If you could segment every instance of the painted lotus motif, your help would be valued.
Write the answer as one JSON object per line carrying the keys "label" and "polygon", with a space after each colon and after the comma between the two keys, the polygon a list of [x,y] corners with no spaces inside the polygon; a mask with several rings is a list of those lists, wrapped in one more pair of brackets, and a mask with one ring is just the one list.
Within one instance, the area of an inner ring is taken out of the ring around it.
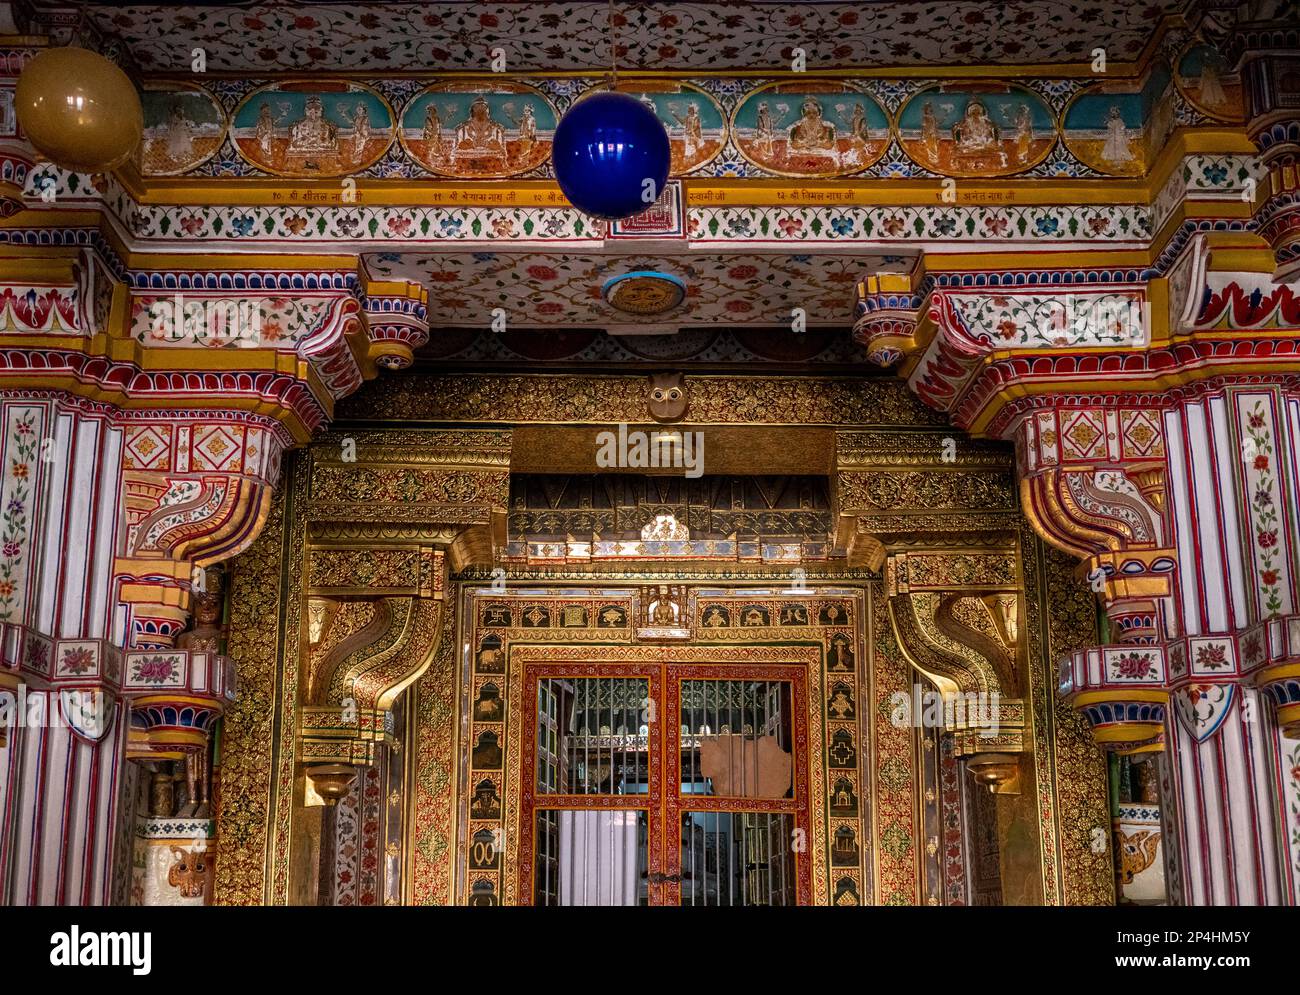
{"label": "painted lotus motif", "polygon": [[706,92],[690,84],[672,80],[630,80],[621,82],[616,89],[635,97],[651,107],[668,132],[671,152],[670,175],[677,176],[693,171],[713,160],[721,151],[727,139],[727,122],[721,106]]}
{"label": "painted lotus motif", "polygon": [[457,81],[437,83],[424,90],[407,104],[401,116],[400,140],[411,156],[432,172],[460,178],[503,178],[527,172],[547,161],[558,116],[551,102],[539,91],[523,83],[503,80],[495,82]]}
{"label": "painted lotus motif", "polygon": [[1220,52],[1212,46],[1195,42],[1184,51],[1177,63],[1177,83],[1189,102],[1204,113],[1221,120],[1244,121],[1242,83],[1239,75],[1233,72]]}
{"label": "painted lotus motif", "polygon": [[225,138],[227,123],[225,112],[215,98],[199,87],[176,83],[145,83],[141,97],[144,119],[144,130],[140,153],[142,174],[156,176],[178,175],[195,168],[216,154]]}
{"label": "painted lotus motif", "polygon": [[902,148],[915,162],[936,173],[960,177],[1009,175],[1033,167],[1049,154],[1056,140],[1055,119],[1045,103],[1033,92],[1009,83],[941,83],[925,88],[909,99],[899,112],[897,130]]}
{"label": "painted lotus motif", "polygon": [[1067,107],[1063,119],[1063,138],[1070,151],[1086,164],[1103,173],[1125,176],[1144,176],[1156,154],[1164,145],[1174,126],[1173,91],[1169,69],[1158,65],[1138,88],[1126,81],[1102,82],[1080,92]]}
{"label": "painted lotus motif", "polygon": [[879,160],[889,143],[889,118],[874,97],[846,82],[833,80],[802,80],[796,83],[768,84],[750,92],[735,108],[731,121],[732,137],[740,153],[753,164],[778,175],[809,178],[841,176],[859,172]]}
{"label": "painted lotus motif", "polygon": [[245,97],[232,116],[231,137],[238,151],[251,164],[273,174],[298,177],[341,176],[368,168],[384,154],[393,140],[394,116],[387,102],[371,88],[355,82],[287,81],[266,85]]}

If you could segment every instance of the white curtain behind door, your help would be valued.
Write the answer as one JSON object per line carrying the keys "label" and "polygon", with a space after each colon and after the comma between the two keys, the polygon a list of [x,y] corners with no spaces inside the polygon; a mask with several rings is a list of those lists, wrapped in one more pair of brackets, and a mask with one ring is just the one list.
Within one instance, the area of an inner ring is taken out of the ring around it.
{"label": "white curtain behind door", "polygon": [[632,906],[637,904],[637,885],[638,813],[634,811],[583,811],[560,811],[559,902],[560,906]]}

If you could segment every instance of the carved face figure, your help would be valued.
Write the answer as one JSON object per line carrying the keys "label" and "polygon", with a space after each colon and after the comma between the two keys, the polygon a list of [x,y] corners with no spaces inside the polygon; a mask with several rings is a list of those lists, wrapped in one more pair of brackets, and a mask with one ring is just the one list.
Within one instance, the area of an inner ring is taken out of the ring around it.
{"label": "carved face figure", "polygon": [[650,378],[650,390],[648,409],[652,418],[661,423],[679,422],[687,412],[688,400],[683,374],[679,373],[654,374]]}
{"label": "carved face figure", "polygon": [[168,871],[168,884],[179,889],[181,897],[188,898],[201,897],[205,892],[210,866],[206,853],[197,849],[186,849],[175,846],[170,846],[174,859]]}

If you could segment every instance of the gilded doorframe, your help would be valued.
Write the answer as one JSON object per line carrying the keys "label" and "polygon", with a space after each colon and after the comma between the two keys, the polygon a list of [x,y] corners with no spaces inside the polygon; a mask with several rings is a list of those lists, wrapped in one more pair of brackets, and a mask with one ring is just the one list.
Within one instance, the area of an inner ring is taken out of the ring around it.
{"label": "gilded doorframe", "polygon": [[[234,843],[217,865],[216,899],[222,903],[284,904],[294,900],[289,884],[298,762],[300,655],[306,645],[306,562],[311,520],[327,516],[368,543],[409,543],[418,532],[451,559],[447,598],[458,605],[462,587],[485,583],[494,547],[495,507],[504,519],[510,432],[468,426],[464,429],[367,428],[350,434],[364,443],[358,468],[349,471],[335,457],[343,432],[330,435],[290,459],[261,539],[236,562],[230,592],[232,628],[229,654],[236,660],[241,697],[224,719],[219,832]],[[897,425],[843,429],[833,475],[847,564],[810,567],[810,583],[864,588],[864,648],[871,680],[870,714],[877,714],[889,680],[910,684],[910,667],[889,630],[881,566],[888,552],[901,548],[952,553],[971,546],[1014,548],[1022,575],[1030,757],[1039,807],[1043,901],[1047,904],[1105,904],[1113,901],[1110,853],[1092,853],[1091,830],[1108,824],[1103,760],[1077,715],[1054,696],[1054,659],[1096,641],[1096,613],[1089,591],[1073,577],[1074,563],[1039,543],[1018,510],[1009,451],[959,438],[955,460],[945,458],[955,433],[913,416],[887,384],[861,383],[863,397],[888,395],[894,406],[860,406],[859,425],[868,412],[887,412]],[[459,757],[465,635],[457,612],[447,611],[434,658],[409,693],[415,757],[405,818],[404,902],[442,904],[462,899],[453,879],[458,850]],[[925,847],[913,784],[918,776],[916,738],[874,721],[862,740],[891,778],[874,777],[861,802],[871,828],[858,837],[873,855],[862,869],[862,900],[890,904],[922,903],[919,855]],[[716,586],[721,569],[659,561],[608,573],[588,568],[507,571],[509,584],[641,583],[660,578]],[[333,479],[330,494],[311,485],[323,451]],[[753,570],[751,584],[789,582],[789,570]]]}

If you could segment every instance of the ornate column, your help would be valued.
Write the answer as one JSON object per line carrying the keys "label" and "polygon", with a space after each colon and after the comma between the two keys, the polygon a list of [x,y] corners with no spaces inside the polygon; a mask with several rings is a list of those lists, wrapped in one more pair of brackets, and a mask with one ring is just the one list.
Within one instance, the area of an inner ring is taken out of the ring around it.
{"label": "ornate column", "polygon": [[[492,566],[503,544],[511,443],[508,432],[421,432],[402,439],[391,433],[328,434],[308,449],[304,457],[308,488],[303,512],[308,530],[304,584],[287,595],[305,601],[308,640],[303,658],[294,727],[298,729],[291,831],[294,850],[285,900],[292,904],[401,903],[406,874],[401,823],[407,798],[398,788],[380,790],[402,758],[404,732],[398,721],[405,692],[422,676],[437,655],[448,625],[446,596],[449,571]],[[359,866],[362,851],[383,863],[381,868]],[[353,811],[362,806],[374,817],[357,821]]]}
{"label": "ornate column", "polygon": [[329,418],[334,402],[376,371],[352,273],[131,273],[106,243],[92,249],[58,249],[38,259],[0,262],[0,502],[0,690],[25,719],[8,730],[0,758],[0,900],[12,904],[99,904],[126,899],[139,765],[179,762],[190,769],[187,808],[200,809],[209,733],[234,694],[230,663],[210,639],[176,640],[187,624],[194,595],[203,595],[204,568],[234,555],[253,541],[265,519],[284,450],[305,440]]}
{"label": "ornate column", "polygon": [[[1208,237],[1195,236],[1166,273],[1141,280],[1084,281],[1068,292],[1014,274],[980,289],[934,281],[908,335],[891,330],[912,389],[976,435],[1014,440],[1023,508],[1043,539],[1082,559],[1078,577],[1102,598],[1110,641],[1061,661],[1060,690],[1088,720],[1100,745],[1117,753],[1164,752],[1162,793],[1171,900],[1193,904],[1281,904],[1300,900],[1300,838],[1290,825],[1295,743],[1281,733],[1294,722],[1298,642],[1296,496],[1300,489],[1300,366],[1288,346],[1300,325],[1295,287],[1275,283],[1263,271],[1214,271]],[[1272,258],[1240,248],[1221,257],[1272,272]],[[865,308],[859,332],[867,343],[879,334],[873,310]]]}
{"label": "ornate column", "polygon": [[1251,4],[1254,20],[1239,22],[1226,47],[1229,60],[1241,73],[1247,108],[1247,133],[1260,149],[1259,172],[1253,206],[1253,218],[1260,236],[1271,246],[1276,265],[1274,278],[1282,283],[1300,276],[1300,56],[1300,31],[1285,4]]}

